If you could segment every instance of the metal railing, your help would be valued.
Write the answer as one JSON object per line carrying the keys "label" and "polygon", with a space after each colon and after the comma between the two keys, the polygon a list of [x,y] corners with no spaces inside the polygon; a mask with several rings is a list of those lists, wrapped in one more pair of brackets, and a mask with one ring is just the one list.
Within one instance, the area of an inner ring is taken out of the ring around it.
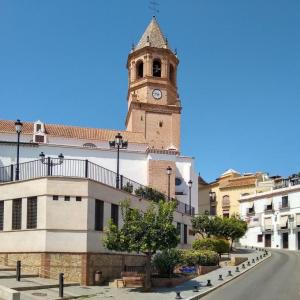
{"label": "metal railing", "polygon": [[[63,163],[59,163],[59,158],[49,158],[44,161],[40,160],[36,160],[19,164],[19,181],[32,179],[49,176],[66,177],[72,177],[87,178],[107,185],[116,188],[117,177],[117,173],[96,164],[88,160],[72,159],[64,159]],[[148,200],[152,200],[157,202],[160,200],[168,201],[168,196],[150,187],[145,186],[120,174],[120,189],[131,194]],[[16,164],[8,166],[0,167],[0,183],[10,182],[15,180]],[[188,214],[190,213],[190,206],[176,199],[171,199],[177,201],[177,212]],[[195,215],[195,208],[191,206],[191,214]]]}

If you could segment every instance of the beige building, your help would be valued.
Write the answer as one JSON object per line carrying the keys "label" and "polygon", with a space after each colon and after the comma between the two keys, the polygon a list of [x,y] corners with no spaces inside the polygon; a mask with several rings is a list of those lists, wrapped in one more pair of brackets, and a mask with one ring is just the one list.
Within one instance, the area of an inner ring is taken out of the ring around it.
{"label": "beige building", "polygon": [[240,211],[240,205],[239,200],[241,196],[264,192],[271,189],[273,181],[269,179],[268,175],[260,172],[256,173],[242,174],[232,169],[229,169],[213,182],[207,183],[201,178],[199,178],[199,192],[198,196],[199,206],[199,213],[206,213],[212,215],[217,215],[227,217],[234,215],[239,215]]}

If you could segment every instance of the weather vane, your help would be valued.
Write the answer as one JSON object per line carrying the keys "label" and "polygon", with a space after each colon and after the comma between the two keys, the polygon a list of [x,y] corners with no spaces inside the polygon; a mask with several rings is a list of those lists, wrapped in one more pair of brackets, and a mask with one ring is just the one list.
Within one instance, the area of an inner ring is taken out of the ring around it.
{"label": "weather vane", "polygon": [[159,3],[153,0],[154,1],[150,1],[149,4],[149,8],[153,13],[153,15],[155,15],[159,13],[159,8],[158,10],[159,4]]}

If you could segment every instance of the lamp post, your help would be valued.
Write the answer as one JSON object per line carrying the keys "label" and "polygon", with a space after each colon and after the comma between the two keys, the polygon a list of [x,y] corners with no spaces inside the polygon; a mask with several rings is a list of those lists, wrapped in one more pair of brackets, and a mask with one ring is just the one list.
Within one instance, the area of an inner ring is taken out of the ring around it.
{"label": "lamp post", "polygon": [[48,176],[52,176],[52,170],[53,166],[60,165],[63,163],[64,159],[64,155],[62,153],[58,155],[58,161],[56,162],[55,163],[51,157],[48,157],[46,158],[44,153],[42,151],[39,156],[42,164],[44,164],[48,166],[47,173]]}
{"label": "lamp post", "polygon": [[192,180],[190,180],[188,181],[189,191],[189,209],[190,217],[192,214],[191,199],[191,192],[192,184],[193,184]]}
{"label": "lamp post", "polygon": [[170,178],[172,171],[172,169],[169,165],[166,170],[166,172],[168,176],[168,200],[170,200]]}
{"label": "lamp post", "polygon": [[23,124],[21,123],[19,119],[15,122],[15,128],[17,135],[17,162],[16,169],[15,180],[19,180],[19,157],[20,141],[20,135],[22,131]]}
{"label": "lamp post", "polygon": [[117,171],[116,184],[116,188],[119,189],[120,187],[120,180],[119,169],[119,165],[120,149],[126,149],[128,146],[128,142],[123,140],[123,138],[121,134],[119,133],[115,136],[115,140],[113,141],[109,141],[109,145],[111,149],[112,148],[117,149]]}

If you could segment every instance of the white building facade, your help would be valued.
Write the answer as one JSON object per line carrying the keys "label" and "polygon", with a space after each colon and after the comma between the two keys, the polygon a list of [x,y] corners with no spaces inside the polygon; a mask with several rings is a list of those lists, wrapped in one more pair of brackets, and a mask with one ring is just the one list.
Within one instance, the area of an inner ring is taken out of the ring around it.
{"label": "white building facade", "polygon": [[240,214],[242,218],[248,222],[248,230],[244,237],[239,241],[243,245],[258,247],[268,247],[278,249],[300,250],[300,181],[298,176],[294,176],[287,179],[278,180],[271,191],[241,197],[240,202]]}

